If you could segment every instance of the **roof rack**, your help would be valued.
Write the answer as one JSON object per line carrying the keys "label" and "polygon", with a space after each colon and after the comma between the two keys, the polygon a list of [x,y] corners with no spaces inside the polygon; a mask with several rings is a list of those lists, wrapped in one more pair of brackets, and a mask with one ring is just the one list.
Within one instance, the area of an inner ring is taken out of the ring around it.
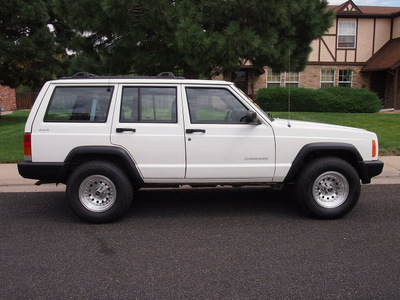
{"label": "roof rack", "polygon": [[186,79],[183,77],[176,76],[171,72],[162,72],[160,73],[156,76],[101,76],[86,72],[80,72],[76,73],[70,77],[63,77],[60,79],[95,79],[93,78],[102,79],[130,79],[128,78],[135,79]]}

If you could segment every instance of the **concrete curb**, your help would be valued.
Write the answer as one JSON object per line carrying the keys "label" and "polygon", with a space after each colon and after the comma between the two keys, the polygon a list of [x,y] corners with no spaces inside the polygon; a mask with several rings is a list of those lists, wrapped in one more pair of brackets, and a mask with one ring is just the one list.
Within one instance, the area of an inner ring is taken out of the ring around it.
{"label": "concrete curb", "polygon": [[[37,180],[26,179],[21,177],[18,172],[17,164],[0,164],[0,193],[15,192],[52,192],[56,191],[61,192],[65,192],[66,185],[60,184],[57,186],[54,184],[46,184],[38,186],[35,185]],[[372,184],[400,184],[400,156],[382,156],[380,158],[385,164],[382,174],[372,179]]]}

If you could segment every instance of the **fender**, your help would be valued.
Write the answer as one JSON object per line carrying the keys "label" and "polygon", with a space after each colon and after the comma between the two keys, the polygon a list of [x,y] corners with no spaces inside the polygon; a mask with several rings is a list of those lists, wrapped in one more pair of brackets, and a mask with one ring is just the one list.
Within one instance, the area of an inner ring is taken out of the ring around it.
{"label": "fender", "polygon": [[349,162],[353,164],[360,177],[364,181],[368,181],[361,165],[363,165],[363,161],[362,157],[357,149],[354,145],[345,143],[336,143],[325,142],[321,143],[313,143],[305,145],[299,152],[294,160],[290,169],[288,173],[283,182],[288,183],[293,182],[296,176],[307,163],[308,158],[313,155],[320,156],[328,156],[345,157]]}
{"label": "fender", "polygon": [[127,172],[129,177],[138,185],[143,185],[144,183],[139,171],[138,170],[135,163],[128,153],[123,149],[118,147],[112,146],[80,146],[72,149],[65,159],[63,167],[61,171],[61,175],[63,179],[68,178],[68,172],[74,160],[79,159],[83,159],[88,156],[92,160],[97,157],[100,159],[114,160],[115,161],[120,162],[120,166]]}

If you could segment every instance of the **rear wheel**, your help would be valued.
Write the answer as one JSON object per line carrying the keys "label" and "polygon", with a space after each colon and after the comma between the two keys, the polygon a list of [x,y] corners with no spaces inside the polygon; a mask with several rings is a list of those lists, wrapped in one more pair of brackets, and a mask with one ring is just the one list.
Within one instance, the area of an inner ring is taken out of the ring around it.
{"label": "rear wheel", "polygon": [[94,161],[83,164],[74,170],[67,183],[67,197],[73,211],[83,220],[96,223],[108,222],[116,220],[126,213],[131,204],[133,195],[131,183],[125,173],[120,167],[105,161]]}
{"label": "rear wheel", "polygon": [[330,219],[340,217],[352,210],[358,201],[360,195],[361,187],[360,180],[358,174],[352,165],[342,159],[334,157],[326,157],[315,160],[308,164],[298,177],[296,184],[296,193],[301,204],[311,215],[322,218]]}

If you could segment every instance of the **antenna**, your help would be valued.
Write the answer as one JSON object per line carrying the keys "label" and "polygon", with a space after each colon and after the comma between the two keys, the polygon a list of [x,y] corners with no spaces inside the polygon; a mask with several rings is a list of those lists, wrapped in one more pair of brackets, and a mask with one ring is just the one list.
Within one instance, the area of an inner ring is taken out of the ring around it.
{"label": "antenna", "polygon": [[[287,126],[290,127],[291,127],[290,121],[291,119],[291,114],[290,116],[291,110],[291,105],[290,84],[288,87],[288,122]],[[290,57],[291,53],[289,49],[288,58],[288,72],[285,74],[290,74],[290,68],[291,70],[290,63]],[[285,78],[285,84],[287,84],[287,78]]]}

